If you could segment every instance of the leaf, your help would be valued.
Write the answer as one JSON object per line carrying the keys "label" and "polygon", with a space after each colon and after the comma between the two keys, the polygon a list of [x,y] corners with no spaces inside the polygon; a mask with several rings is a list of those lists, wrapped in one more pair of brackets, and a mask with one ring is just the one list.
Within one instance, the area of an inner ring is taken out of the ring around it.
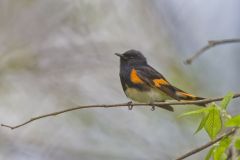
{"label": "leaf", "polygon": [[210,160],[210,159],[215,148],[215,146],[211,148],[208,152],[205,158],[205,160]]}
{"label": "leaf", "polygon": [[202,131],[203,126],[204,127],[209,115],[209,113],[205,113],[200,123],[198,128],[197,129],[194,134],[198,133],[201,129]]}
{"label": "leaf", "polygon": [[221,101],[220,105],[222,109],[226,109],[232,99],[234,95],[232,92],[228,92],[224,97],[225,98]]}
{"label": "leaf", "polygon": [[225,152],[228,148],[231,142],[231,139],[228,137],[224,138],[219,142],[219,144],[216,148],[213,153],[213,159],[215,160],[219,160],[226,159],[226,155]]}
{"label": "leaf", "polygon": [[220,143],[219,147],[222,147],[226,148],[230,145],[231,141],[231,138],[228,136],[224,138],[220,141]]}
{"label": "leaf", "polygon": [[216,105],[216,107],[212,107],[210,111],[209,109],[209,114],[204,126],[205,129],[211,139],[215,139],[215,138],[220,131],[222,127],[222,123],[219,109],[217,107]]}
{"label": "leaf", "polygon": [[180,115],[180,117],[189,116],[190,115],[203,113],[209,110],[209,107],[205,107],[207,108],[204,108],[192,111],[187,112]]}
{"label": "leaf", "polygon": [[233,117],[225,123],[225,126],[228,127],[240,127],[240,115],[238,115]]}
{"label": "leaf", "polygon": [[240,138],[238,138],[237,140],[236,138],[234,145],[236,149],[240,150]]}

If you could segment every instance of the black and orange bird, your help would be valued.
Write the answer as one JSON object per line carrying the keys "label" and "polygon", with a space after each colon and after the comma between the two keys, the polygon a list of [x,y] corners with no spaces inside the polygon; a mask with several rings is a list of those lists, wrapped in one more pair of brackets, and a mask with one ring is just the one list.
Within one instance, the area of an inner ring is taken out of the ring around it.
{"label": "black and orange bird", "polygon": [[[128,50],[122,54],[116,53],[114,54],[120,57],[120,78],[123,89],[127,97],[137,102],[148,103],[150,104],[156,102],[162,102],[166,100],[174,99],[180,101],[184,100],[185,101],[201,100],[205,98],[195,96],[177,88],[170,84],[162,74],[157,71],[152,67],[148,64],[146,59],[140,51],[134,50]],[[173,111],[173,109],[171,106],[167,106],[166,110]],[[205,104],[200,104],[200,106],[205,106]]]}

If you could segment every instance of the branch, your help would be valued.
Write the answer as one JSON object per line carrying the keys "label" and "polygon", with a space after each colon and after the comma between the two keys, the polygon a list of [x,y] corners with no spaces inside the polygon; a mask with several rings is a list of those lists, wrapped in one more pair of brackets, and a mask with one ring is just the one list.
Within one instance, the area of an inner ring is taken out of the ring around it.
{"label": "branch", "polygon": [[186,60],[185,59],[185,64],[191,64],[193,60],[194,60],[206,51],[216,46],[225,44],[234,43],[240,43],[240,39],[226,39],[222,40],[214,40],[208,41],[208,44],[207,45],[203,47],[198,51],[191,57]]}
{"label": "branch", "polygon": [[[26,125],[27,124],[40,119],[52,116],[54,116],[68,112],[81,109],[90,108],[109,108],[118,107],[122,107],[126,106],[131,110],[133,106],[145,106],[152,107],[153,110],[154,108],[154,106],[169,110],[169,105],[183,105],[196,104],[194,105],[201,104],[207,104],[213,102],[220,101],[225,97],[219,97],[221,98],[216,98],[193,101],[177,101],[167,102],[151,103],[128,103],[130,102],[117,104],[103,105],[93,105],[79,106],[72,108],[67,109],[59,111],[46,114],[34,117],[27,121],[18,125],[14,126],[9,125],[5,124],[1,124],[2,127],[6,127],[11,129],[15,129]],[[240,93],[238,93],[233,96],[233,98],[235,98],[240,97]]]}
{"label": "branch", "polygon": [[224,134],[218,138],[205,144],[204,145],[197,148],[193,150],[192,150],[189,152],[177,158],[176,160],[182,160],[188,157],[201,151],[209,147],[210,146],[211,146],[224,138],[234,134],[235,133],[237,129],[235,128],[231,130]]}

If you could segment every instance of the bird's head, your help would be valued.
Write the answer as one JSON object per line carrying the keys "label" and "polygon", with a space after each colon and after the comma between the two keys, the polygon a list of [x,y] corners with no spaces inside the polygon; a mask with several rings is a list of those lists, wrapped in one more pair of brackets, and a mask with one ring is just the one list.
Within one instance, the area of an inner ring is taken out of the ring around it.
{"label": "bird's head", "polygon": [[114,54],[120,57],[120,61],[122,65],[123,64],[136,65],[147,64],[146,58],[143,55],[140,51],[134,50],[129,50],[123,53],[124,54],[116,53]]}

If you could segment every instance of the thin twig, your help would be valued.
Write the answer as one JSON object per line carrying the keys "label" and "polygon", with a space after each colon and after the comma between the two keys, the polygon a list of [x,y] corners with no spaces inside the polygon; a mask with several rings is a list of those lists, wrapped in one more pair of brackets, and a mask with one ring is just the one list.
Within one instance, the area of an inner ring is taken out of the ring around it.
{"label": "thin twig", "polygon": [[222,40],[214,40],[208,41],[208,44],[207,45],[203,47],[198,51],[191,57],[186,60],[185,59],[185,64],[191,64],[195,59],[206,51],[212,48],[213,47],[220,45],[232,43],[240,43],[240,39],[226,39]]}
{"label": "thin twig", "polygon": [[[15,129],[26,125],[27,124],[40,119],[47,117],[54,116],[68,112],[81,109],[88,108],[106,108],[121,107],[128,106],[126,107],[131,108],[134,106],[146,106],[150,107],[154,106],[158,107],[169,110],[168,109],[167,107],[170,105],[183,105],[196,104],[194,105],[201,104],[207,104],[211,102],[220,101],[224,98],[222,97],[218,98],[216,98],[193,101],[177,101],[165,102],[153,103],[155,104],[149,103],[122,103],[118,104],[102,105],[93,105],[79,106],[72,108],[67,109],[59,111],[46,114],[34,117],[27,121],[18,125],[14,126],[3,124],[1,124],[2,127],[6,127],[11,129]],[[240,97],[240,93],[236,94],[232,97],[235,98]]]}
{"label": "thin twig", "polygon": [[216,139],[205,144],[193,150],[192,150],[185,154],[177,158],[176,160],[182,160],[188,157],[201,151],[209,147],[210,146],[211,146],[224,138],[233,134],[236,132],[236,128],[235,128],[231,130],[221,136]]}

